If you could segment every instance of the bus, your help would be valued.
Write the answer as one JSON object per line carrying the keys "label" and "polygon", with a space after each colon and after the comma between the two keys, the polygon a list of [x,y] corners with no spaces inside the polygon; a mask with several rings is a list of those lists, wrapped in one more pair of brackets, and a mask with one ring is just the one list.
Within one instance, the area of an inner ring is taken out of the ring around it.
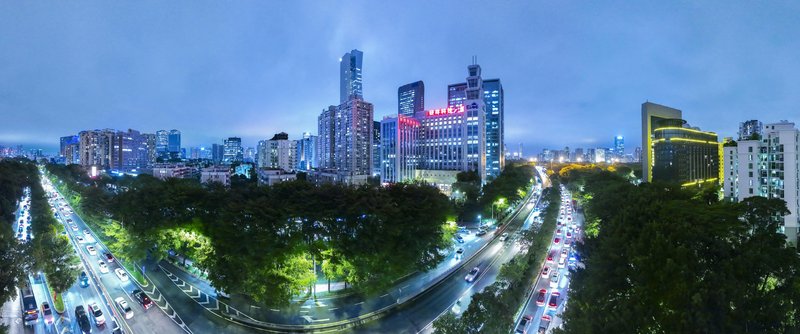
{"label": "bus", "polygon": [[22,296],[21,300],[22,300],[23,319],[26,326],[35,324],[38,318],[39,312],[37,308],[37,303],[34,295],[30,287],[26,283],[20,291]]}

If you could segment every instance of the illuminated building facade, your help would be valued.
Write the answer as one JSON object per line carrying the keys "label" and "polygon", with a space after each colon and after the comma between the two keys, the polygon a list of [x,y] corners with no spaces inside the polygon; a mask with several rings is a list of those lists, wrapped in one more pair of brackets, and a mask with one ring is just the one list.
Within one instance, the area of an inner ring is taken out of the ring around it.
{"label": "illuminated building facade", "polygon": [[654,161],[652,168],[652,181],[662,181],[676,183],[687,186],[710,182],[720,183],[722,178],[721,161],[721,144],[716,133],[703,131],[687,127],[684,120],[672,119],[666,119],[655,122],[656,127],[653,131],[652,146]]}
{"label": "illuminated building facade", "polygon": [[416,113],[424,111],[424,98],[425,90],[423,81],[418,81],[398,87],[398,115],[401,115],[413,118]]}
{"label": "illuminated building facade", "polygon": [[243,150],[241,144],[241,138],[237,137],[230,137],[225,139],[223,145],[223,150],[222,163],[226,165],[230,165],[234,163],[243,162]]}
{"label": "illuminated building facade", "polygon": [[362,67],[363,53],[356,49],[354,49],[349,52],[344,54],[340,61],[340,103],[343,103],[351,99],[363,99],[362,80]]}
{"label": "illuminated building facade", "polygon": [[380,174],[382,183],[392,183],[408,181],[413,179],[419,162],[419,143],[420,121],[414,118],[402,115],[385,117],[380,123],[381,131],[381,169]]}

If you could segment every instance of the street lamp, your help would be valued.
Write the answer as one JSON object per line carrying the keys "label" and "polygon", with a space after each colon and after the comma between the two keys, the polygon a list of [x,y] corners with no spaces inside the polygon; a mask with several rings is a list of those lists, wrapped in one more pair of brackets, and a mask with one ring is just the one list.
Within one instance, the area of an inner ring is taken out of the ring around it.
{"label": "street lamp", "polygon": [[501,198],[496,201],[497,202],[492,203],[492,220],[494,220],[494,209],[495,205],[501,205],[505,202],[505,198]]}

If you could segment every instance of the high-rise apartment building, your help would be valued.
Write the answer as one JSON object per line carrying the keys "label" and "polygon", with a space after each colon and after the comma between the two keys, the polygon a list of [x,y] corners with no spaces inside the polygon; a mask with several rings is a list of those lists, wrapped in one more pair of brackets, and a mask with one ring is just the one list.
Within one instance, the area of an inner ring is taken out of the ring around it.
{"label": "high-rise apartment building", "polygon": [[748,120],[740,123],[739,127],[738,136],[737,140],[750,140],[755,135],[758,137],[762,136],[763,126],[762,122],[755,120]]}
{"label": "high-rise apartment building", "polygon": [[296,169],[300,171],[309,171],[318,167],[317,158],[317,146],[318,136],[314,136],[307,132],[304,132],[302,139],[297,140],[297,150],[296,156],[297,164]]}
{"label": "high-rise apartment building", "polygon": [[375,176],[379,175],[381,172],[381,121],[373,121],[372,136],[373,134],[372,143],[372,175]]}
{"label": "high-rise apartment building", "polygon": [[251,147],[247,147],[249,148],[244,149],[243,158],[243,162],[250,163],[255,163],[256,159],[256,148]]}
{"label": "high-rise apartment building", "polygon": [[420,146],[418,142],[420,130],[420,122],[415,118],[402,115],[397,115],[396,117],[392,116],[385,117],[380,123],[381,131],[381,169],[380,174],[382,183],[393,183],[411,180],[415,177],[415,173],[419,162],[419,152]]}
{"label": "high-rise apartment building", "polygon": [[417,81],[402,86],[398,88],[398,115],[401,115],[409,117],[413,117],[417,113],[424,111],[424,98],[425,90],[423,81]]}
{"label": "high-rise apartment building", "polygon": [[78,160],[82,166],[99,170],[111,169],[121,171],[131,171],[152,165],[151,156],[153,152],[149,145],[153,135],[143,134],[136,130],[118,131],[110,129],[92,130],[81,131],[78,136]]}
{"label": "high-rise apartment building", "polygon": [[356,49],[354,49],[349,52],[344,54],[340,61],[340,104],[352,99],[363,99],[362,80],[362,65],[363,53]]}
{"label": "high-rise apartment building", "polygon": [[643,158],[643,182],[660,181],[678,183],[684,186],[695,185],[710,182],[721,182],[723,177],[721,164],[722,148],[716,133],[705,131],[690,127],[683,118],[680,110],[652,103],[647,102],[642,104],[642,124],[643,146],[645,150]]}
{"label": "high-rise apartment building", "polygon": [[222,163],[228,165],[241,162],[243,161],[243,150],[241,144],[241,138],[237,137],[230,137],[225,139],[223,145],[223,152]]}
{"label": "high-rise apartment building", "polygon": [[157,138],[156,134],[150,133],[143,133],[142,135],[144,143],[147,148],[147,166],[150,167],[156,163],[157,159],[157,147],[156,149]]}
{"label": "high-rise apartment building", "polygon": [[333,153],[334,167],[346,183],[364,183],[372,173],[373,165],[373,144],[374,108],[371,103],[358,99],[351,99],[340,105],[336,114],[334,128],[334,149]]}
{"label": "high-rise apartment building", "polygon": [[318,167],[324,169],[332,169],[336,167],[334,161],[335,139],[336,139],[335,130],[336,117],[338,109],[336,106],[330,106],[323,110],[318,118],[318,130],[317,151]]}
{"label": "high-rise apartment building", "polygon": [[288,139],[288,134],[282,132],[274,135],[270,140],[259,142],[258,165],[259,168],[278,169],[288,172],[295,171],[297,164],[296,156],[297,150],[296,141]]}
{"label": "high-rise apartment building", "polygon": [[723,194],[726,199],[733,201],[740,201],[748,197],[757,196],[782,199],[786,202],[789,213],[784,219],[784,223],[781,232],[786,234],[788,242],[794,245],[798,245],[798,234],[800,228],[800,133],[793,123],[786,121],[758,126],[760,137],[751,135],[757,132],[747,133],[739,132],[743,139],[737,142],[733,141],[726,142],[723,148],[725,180],[723,184]]}
{"label": "high-rise apartment building", "polygon": [[79,142],[79,136],[75,135],[71,135],[69,136],[65,136],[60,138],[60,148],[59,155],[63,158],[66,165],[74,164],[78,164],[80,160]]}

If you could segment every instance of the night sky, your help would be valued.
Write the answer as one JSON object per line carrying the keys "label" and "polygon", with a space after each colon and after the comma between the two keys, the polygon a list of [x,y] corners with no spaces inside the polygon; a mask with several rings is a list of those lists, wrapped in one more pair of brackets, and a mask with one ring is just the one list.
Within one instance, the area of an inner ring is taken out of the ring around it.
{"label": "night sky", "polygon": [[241,136],[246,147],[282,131],[297,139],[304,131],[317,132],[317,115],[328,105],[339,103],[338,58],[354,47],[364,52],[363,77],[365,100],[374,103],[376,120],[397,112],[397,87],[420,79],[426,83],[426,108],[445,107],[447,84],[463,81],[472,56],[476,54],[485,78],[501,78],[505,91],[506,144],[515,151],[521,141],[527,154],[538,153],[541,148],[608,147],[616,134],[624,135],[629,153],[640,143],[640,104],[647,100],[681,109],[692,125],[733,137],[741,120],[757,118],[766,123],[784,119],[800,121],[800,2],[764,1],[613,1],[363,1],[126,1],[0,1],[0,145],[22,144],[55,151],[59,137],[94,128],[135,129],[145,132],[176,128],[183,132],[183,147],[221,143],[224,136]]}

